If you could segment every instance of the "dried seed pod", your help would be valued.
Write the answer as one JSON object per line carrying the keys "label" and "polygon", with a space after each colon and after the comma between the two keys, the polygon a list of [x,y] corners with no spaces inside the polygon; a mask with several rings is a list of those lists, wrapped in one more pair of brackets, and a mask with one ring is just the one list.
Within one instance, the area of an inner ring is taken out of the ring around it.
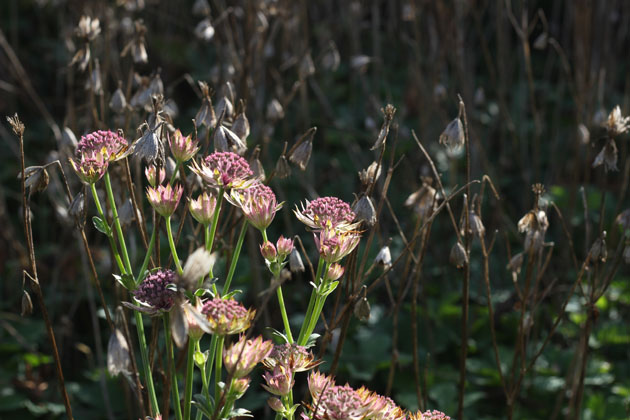
{"label": "dried seed pod", "polygon": [[326,52],[322,58],[321,63],[323,68],[330,71],[336,71],[340,64],[340,55],[338,50],[335,44],[331,41],[328,48]]}
{"label": "dried seed pod", "polygon": [[196,125],[198,129],[201,125],[205,125],[208,128],[214,128],[216,124],[217,120],[210,96],[210,90],[206,82],[199,82],[199,87],[202,92],[203,96],[202,104],[199,110],[196,115],[195,120]]}
{"label": "dried seed pod", "polygon": [[600,237],[593,243],[589,252],[592,261],[600,260],[601,262],[605,262],[607,258],[607,249],[605,240],[606,236],[606,231],[604,231]]}
{"label": "dried seed pod", "polygon": [[443,145],[447,148],[447,152],[450,156],[454,156],[458,154],[462,149],[465,143],[465,138],[463,125],[461,119],[457,117],[450,122],[442,133],[439,138],[439,143]]}
{"label": "dried seed pod", "polygon": [[548,35],[545,31],[536,38],[533,44],[533,48],[538,50],[542,50],[546,49],[548,42]]}
{"label": "dried seed pod", "polygon": [[281,155],[277,161],[275,169],[276,175],[279,179],[283,179],[289,177],[291,173],[291,169],[285,155]]}
{"label": "dried seed pod", "polygon": [[176,301],[172,308],[170,312],[170,325],[171,333],[173,340],[178,348],[182,348],[186,344],[188,337],[188,321],[181,302]]}
{"label": "dried seed pod", "polygon": [[86,90],[91,91],[96,95],[99,96],[103,94],[101,74],[100,67],[100,63],[98,59],[95,59],[92,71],[90,75],[86,80],[85,87]]}
{"label": "dried seed pod", "polygon": [[101,33],[100,23],[99,19],[90,17],[91,16],[82,15],[77,26],[75,29],[75,35],[79,38],[85,41],[92,41]]}
{"label": "dried seed pod", "polygon": [[203,41],[208,42],[213,38],[215,34],[215,30],[211,22],[210,18],[207,17],[199,22],[196,26],[194,32],[197,38]]}
{"label": "dried seed pod", "polygon": [[234,121],[232,125],[232,131],[244,142],[245,142],[250,133],[250,125],[247,117],[244,111],[241,111],[237,116]]}
{"label": "dried seed pod", "polygon": [[618,171],[617,165],[618,155],[618,150],[614,138],[609,138],[604,146],[598,154],[593,162],[592,167],[594,168],[599,166],[603,164],[606,172],[613,171]]}
{"label": "dried seed pod", "polygon": [[630,128],[630,117],[623,117],[619,105],[617,105],[610,113],[604,125],[607,130],[610,137],[613,138],[628,131]]}
{"label": "dried seed pod", "polygon": [[374,161],[365,169],[359,171],[359,178],[364,187],[365,186],[369,185],[372,181],[376,182],[380,176],[382,167],[377,163],[379,162]]}
{"label": "dried seed pod", "polygon": [[524,256],[523,251],[519,253],[515,254],[510,260],[506,268],[512,272],[518,274],[520,273],[522,265],[524,260]]}
{"label": "dried seed pod", "polygon": [[[132,224],[135,219],[133,214],[134,210],[133,204],[131,198],[128,198],[119,209],[118,214],[119,212],[119,218],[122,226],[128,226]],[[136,219],[137,218],[141,224],[142,222],[141,215],[139,210],[136,215]]]}
{"label": "dried seed pod", "polygon": [[278,121],[284,117],[284,110],[282,106],[279,101],[275,98],[273,98],[268,105],[266,111],[266,116],[272,121]]}
{"label": "dried seed pod", "polygon": [[264,168],[259,158],[260,148],[256,147],[249,161],[250,169],[252,170],[254,178],[259,179],[265,179],[265,173]]}
{"label": "dried seed pod", "polygon": [[425,179],[421,188],[409,196],[405,201],[404,205],[412,208],[415,213],[422,219],[431,215],[437,206],[437,192],[430,184],[430,179]]}
{"label": "dried seed pod", "polygon": [[207,0],[196,0],[193,5],[192,9],[192,13],[197,16],[208,16],[210,13],[210,6]]}
{"label": "dried seed pod", "polygon": [[227,152],[229,149],[228,141],[225,127],[219,126],[215,131],[213,136],[213,140],[215,152]]}
{"label": "dried seed pod", "polygon": [[109,103],[110,108],[116,113],[121,113],[125,111],[127,107],[127,102],[124,94],[121,87],[121,82],[119,82],[118,87],[114,93],[113,93]]}
{"label": "dried seed pod", "polygon": [[456,268],[460,269],[464,267],[468,262],[468,256],[465,249],[463,245],[459,241],[455,243],[451,249],[449,259],[450,263],[454,265]]}
{"label": "dried seed pod", "polygon": [[26,290],[23,290],[23,293],[21,303],[21,315],[22,317],[31,315],[33,311],[33,304],[31,298],[29,294]]}
{"label": "dried seed pod", "polygon": [[315,73],[315,66],[312,57],[308,52],[303,58],[300,63],[298,70],[299,78],[301,79],[305,79]]}
{"label": "dried seed pod", "polygon": [[363,195],[355,204],[352,209],[356,215],[356,220],[363,221],[370,226],[372,226],[376,223],[377,219],[376,215],[376,211],[373,204],[371,199],[367,196]]}
{"label": "dried seed pod", "polygon": [[303,171],[305,170],[307,166],[311,156],[312,150],[312,136],[306,140],[301,143],[298,147],[296,147],[289,157],[289,160],[295,164]]}
{"label": "dried seed pod", "polygon": [[[29,195],[35,192],[40,192],[44,191],[47,187],[49,183],[49,176],[47,170],[42,166],[31,166],[24,169],[25,179],[25,187],[29,189]],[[18,175],[18,179],[21,179],[21,173]]]}
{"label": "dried seed pod", "polygon": [[361,298],[355,303],[353,313],[360,321],[365,322],[369,320],[371,310],[370,305],[366,297]]}
{"label": "dried seed pod", "polygon": [[578,137],[581,144],[586,145],[590,142],[590,133],[588,129],[584,124],[580,123],[578,126]]}
{"label": "dried seed pod", "polygon": [[85,225],[86,213],[85,198],[83,192],[80,192],[76,194],[71,203],[68,210],[68,214],[73,218],[78,227],[82,227]]}
{"label": "dried seed pod", "polygon": [[121,373],[125,375],[131,372],[131,362],[128,343],[119,325],[118,319],[117,318],[116,327],[111,335],[108,343],[107,360],[107,365],[108,371],[112,376],[116,376]]}
{"label": "dried seed pod", "polygon": [[215,110],[215,114],[220,116],[223,115],[225,119],[231,120],[233,113],[233,105],[231,101],[225,96],[223,96],[216,105]]}
{"label": "dried seed pod", "polygon": [[388,135],[390,128],[392,122],[396,111],[396,109],[393,105],[389,104],[386,107],[381,109],[384,116],[384,120],[380,130],[376,141],[370,150],[376,150],[384,145]]}
{"label": "dried seed pod", "polygon": [[383,246],[379,251],[374,261],[375,264],[382,266],[386,269],[390,267],[391,267],[392,263],[391,252],[389,246]]}
{"label": "dried seed pod", "polygon": [[148,165],[152,165],[155,164],[156,160],[164,155],[163,146],[159,140],[156,131],[147,128],[144,133],[134,144],[134,155],[137,159],[142,160]]}
{"label": "dried seed pod", "polygon": [[62,134],[61,143],[61,147],[67,147],[74,151],[76,148],[78,144],[77,138],[76,137],[72,130],[68,127],[64,127]]}
{"label": "dried seed pod", "polygon": [[616,223],[620,225],[625,232],[626,230],[626,235],[630,234],[630,222],[630,209],[626,209],[615,218]]}
{"label": "dried seed pod", "polygon": [[295,273],[300,272],[304,272],[305,268],[300,254],[298,250],[294,247],[290,254],[289,259],[289,267],[291,271],[291,272]]}
{"label": "dried seed pod", "polygon": [[539,230],[531,230],[527,232],[525,239],[524,246],[525,252],[537,252],[541,249],[544,244],[544,232]]}
{"label": "dried seed pod", "polygon": [[[485,234],[485,228],[482,222],[480,217],[477,215],[475,211],[469,211],[469,224],[468,233],[482,238]],[[465,214],[463,214],[460,223],[460,232],[462,236],[465,235],[465,226],[466,222],[465,218]]]}

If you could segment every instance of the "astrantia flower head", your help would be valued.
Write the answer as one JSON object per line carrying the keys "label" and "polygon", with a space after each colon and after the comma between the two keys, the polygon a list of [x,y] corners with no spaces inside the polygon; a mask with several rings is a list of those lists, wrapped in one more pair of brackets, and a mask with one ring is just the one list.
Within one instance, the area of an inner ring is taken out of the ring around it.
{"label": "astrantia flower head", "polygon": [[343,386],[336,385],[333,379],[316,372],[309,374],[308,382],[311,395],[313,401],[311,405],[312,414],[310,418],[320,420],[357,420],[364,419],[367,411],[359,394],[351,387],[347,384]]}
{"label": "astrantia flower head", "polygon": [[78,158],[79,157],[86,153],[97,151],[102,151],[105,160],[112,161],[122,157],[128,148],[128,143],[123,137],[111,131],[99,130],[83,136],[78,143],[76,153]]}
{"label": "astrantia flower head", "polygon": [[340,261],[354,250],[360,241],[360,235],[359,233],[348,231],[323,230],[314,234],[315,242],[321,256],[327,263],[334,263]]}
{"label": "astrantia flower head", "polygon": [[285,396],[290,392],[294,384],[294,378],[293,371],[282,365],[276,365],[272,371],[266,371],[263,377],[267,383],[262,385],[264,389],[273,394],[279,396]]}
{"label": "astrantia flower head", "polygon": [[185,162],[189,160],[199,151],[198,140],[193,140],[191,135],[184,136],[178,128],[173,135],[170,135],[168,140],[171,152],[176,161],[181,162]]}
{"label": "astrantia flower head", "polygon": [[99,151],[96,150],[92,151],[86,151],[80,154],[77,160],[70,158],[69,160],[71,165],[76,173],[82,181],[88,184],[92,184],[99,180],[105,173],[108,167],[108,162],[104,156],[104,150]]}
{"label": "astrantia flower head", "polygon": [[236,378],[241,378],[249,374],[257,364],[267,357],[273,348],[273,342],[269,340],[263,340],[261,335],[252,340],[242,336],[239,340],[224,351],[224,364],[228,372]]}
{"label": "astrantia flower head", "polygon": [[248,182],[252,181],[250,178],[253,174],[247,161],[236,153],[230,152],[214,152],[205,158],[201,163],[193,162],[191,170],[201,177],[205,182],[213,186],[225,188],[242,188],[248,186]]}
{"label": "astrantia flower head", "polygon": [[155,210],[163,217],[170,217],[174,212],[181,198],[183,190],[182,186],[176,186],[174,189],[169,183],[166,186],[160,185],[156,188],[147,187],[147,196],[149,201]]}
{"label": "astrantia flower head", "polygon": [[262,362],[267,369],[273,370],[276,366],[281,365],[286,367],[294,372],[300,372],[309,370],[321,364],[321,361],[317,361],[312,353],[308,351],[305,347],[294,344],[285,343],[283,344],[275,345],[271,354]]}
{"label": "astrantia flower head", "polygon": [[163,183],[166,177],[166,171],[163,166],[158,169],[155,165],[150,165],[145,168],[145,175],[149,184],[153,187]]}
{"label": "astrantia flower head", "polygon": [[419,411],[414,414],[410,413],[407,420],[450,420],[451,418],[442,412],[435,410],[428,410],[423,413]]}
{"label": "astrantia flower head", "polygon": [[372,420],[407,420],[404,412],[392,399],[380,395],[364,387],[357,389],[357,393],[361,399],[362,403],[366,410],[365,418]]}
{"label": "astrantia flower head", "polygon": [[216,297],[205,302],[201,311],[207,318],[213,333],[221,336],[235,334],[242,332],[249,328],[256,312],[255,310],[248,310],[241,304],[233,299],[223,299]]}
{"label": "astrantia flower head", "polygon": [[289,254],[293,251],[294,245],[294,241],[281,235],[276,242],[276,247],[279,261],[284,261]]}
{"label": "astrantia flower head", "polygon": [[189,205],[190,212],[193,217],[200,223],[204,225],[209,224],[212,220],[216,208],[217,198],[213,195],[206,192],[199,196],[196,200],[190,200]]}
{"label": "astrantia flower head", "polygon": [[314,229],[332,229],[348,231],[357,227],[358,223],[351,223],[356,217],[349,204],[336,197],[322,197],[312,201],[306,201],[306,205],[302,205],[302,210],[294,210],[295,215],[301,222]]}
{"label": "astrantia flower head", "polygon": [[169,284],[175,283],[176,279],[176,275],[172,270],[166,269],[161,269],[146,276],[142,282],[133,293],[136,300],[152,309],[166,311],[170,310],[174,303],[175,291],[168,288]]}
{"label": "astrantia flower head", "polygon": [[266,229],[271,223],[277,211],[281,208],[283,203],[278,204],[274,192],[267,186],[257,181],[249,187],[244,189],[233,189],[227,198],[230,203],[240,208],[248,221],[255,227],[260,230]]}

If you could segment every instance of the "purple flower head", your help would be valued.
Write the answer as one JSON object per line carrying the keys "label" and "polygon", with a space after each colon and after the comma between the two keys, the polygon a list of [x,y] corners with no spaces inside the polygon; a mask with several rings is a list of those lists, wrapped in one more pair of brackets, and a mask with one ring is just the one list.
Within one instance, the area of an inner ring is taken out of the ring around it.
{"label": "purple flower head", "polygon": [[150,203],[159,214],[164,217],[170,217],[174,212],[181,198],[184,189],[180,186],[173,188],[169,183],[166,186],[160,185],[156,188],[147,187],[147,196]]}
{"label": "purple flower head", "polygon": [[240,208],[250,224],[260,230],[266,229],[271,223],[277,211],[282,207],[282,203],[278,204],[274,192],[267,186],[257,181],[248,188],[242,189],[233,189],[227,198],[230,203]]}
{"label": "purple flower head", "polygon": [[248,310],[241,304],[233,299],[222,299],[218,297],[208,300],[204,303],[201,311],[207,318],[214,334],[221,335],[227,335],[236,334],[244,331],[250,326],[255,314],[255,310]]}
{"label": "purple flower head", "polygon": [[119,157],[126,151],[128,144],[126,139],[114,132],[107,130],[99,130],[82,136],[77,146],[76,152],[77,158],[86,153],[104,150],[103,152],[105,160],[110,161],[116,160]]}
{"label": "purple flower head", "polygon": [[302,205],[302,210],[294,210],[295,215],[301,222],[314,229],[319,230],[326,229],[345,230],[343,231],[353,230],[358,224],[352,222],[356,216],[349,204],[336,197],[322,197],[312,201],[307,201],[306,205]]}
{"label": "purple flower head", "polygon": [[146,276],[145,278],[135,291],[133,292],[135,299],[153,309],[166,311],[170,310],[174,303],[175,292],[166,287],[176,281],[176,275],[172,270],[166,269],[161,269]]}
{"label": "purple flower head", "polygon": [[92,184],[99,180],[105,173],[108,167],[108,162],[104,157],[103,152],[94,150],[95,151],[87,151],[79,155],[77,159],[70,158],[69,161],[73,169],[82,181],[87,184]]}
{"label": "purple flower head", "polygon": [[247,161],[236,153],[230,152],[214,152],[205,158],[200,164],[194,161],[190,169],[201,177],[204,181],[212,186],[226,188],[242,188],[247,186],[247,181],[251,182],[250,178],[253,174]]}

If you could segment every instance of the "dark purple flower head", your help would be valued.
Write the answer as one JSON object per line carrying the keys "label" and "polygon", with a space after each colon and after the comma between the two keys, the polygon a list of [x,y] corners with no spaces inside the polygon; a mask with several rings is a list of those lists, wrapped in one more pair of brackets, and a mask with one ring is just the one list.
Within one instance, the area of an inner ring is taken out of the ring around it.
{"label": "dark purple flower head", "polygon": [[139,286],[134,293],[134,297],[139,301],[155,309],[167,311],[173,306],[174,302],[175,292],[167,288],[168,285],[175,282],[176,276],[172,270],[166,269],[161,269],[148,275]]}

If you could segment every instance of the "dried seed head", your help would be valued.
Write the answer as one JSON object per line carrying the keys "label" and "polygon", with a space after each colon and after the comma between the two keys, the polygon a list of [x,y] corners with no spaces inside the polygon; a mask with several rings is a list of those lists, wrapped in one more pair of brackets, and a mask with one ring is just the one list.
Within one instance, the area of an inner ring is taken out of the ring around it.
{"label": "dried seed head", "polygon": [[548,42],[548,35],[545,31],[536,38],[533,44],[533,48],[538,50],[542,50],[546,49]]}
{"label": "dried seed head", "polygon": [[80,192],[76,194],[71,203],[68,210],[68,214],[73,218],[78,227],[82,227],[85,225],[86,213],[85,198],[83,193]]}
{"label": "dried seed head", "polygon": [[374,161],[365,169],[359,171],[359,178],[363,186],[368,186],[372,181],[376,182],[380,176],[382,167],[377,163],[379,162]]}
{"label": "dried seed head", "polygon": [[215,253],[211,254],[204,247],[200,247],[191,254],[186,261],[183,268],[183,273],[180,279],[180,286],[181,286],[188,290],[194,290],[196,287],[200,279],[205,277],[210,271],[214,265],[217,257]]}
{"label": "dried seed head", "polygon": [[458,241],[453,246],[451,249],[449,259],[450,263],[459,269],[463,268],[468,262],[468,258],[467,254],[463,245]]}
{"label": "dried seed head", "polygon": [[452,157],[458,155],[461,151],[465,143],[465,138],[463,125],[461,120],[458,116],[450,122],[442,133],[439,138],[439,143],[443,145],[447,148],[447,153]]}
{"label": "dried seed head", "polygon": [[119,85],[115,92],[113,93],[109,103],[110,108],[116,113],[122,113],[126,110],[127,106],[127,102],[123,90],[122,92],[121,84],[119,81]]}
{"label": "dried seed head", "polygon": [[99,59],[95,59],[94,62],[93,69],[90,75],[86,80],[85,85],[85,89],[88,91],[92,91],[95,95],[99,96],[103,94],[101,74],[100,67]]}
{"label": "dried seed head", "polygon": [[428,182],[424,181],[422,187],[407,198],[404,205],[412,208],[415,213],[422,219],[431,215],[437,206],[437,192]]}
{"label": "dried seed head", "polygon": [[284,110],[282,106],[279,101],[275,98],[273,98],[268,105],[266,111],[266,116],[273,122],[280,120],[284,117]]}
{"label": "dried seed head", "polygon": [[[477,215],[475,211],[469,211],[469,226],[468,233],[482,238],[485,234],[485,228],[482,222],[480,217]],[[465,225],[466,221],[465,218],[465,214],[463,214],[460,223],[460,232],[462,236],[465,235]]]}
{"label": "dried seed head", "polygon": [[524,248],[525,252],[537,252],[541,249],[544,244],[544,231],[538,230],[531,230],[527,232],[524,243]]}
{"label": "dried seed head", "polygon": [[391,252],[389,246],[383,246],[379,251],[374,261],[375,264],[382,266],[386,269],[390,267],[391,267],[392,263]]}
{"label": "dried seed head", "polygon": [[224,95],[219,101],[216,106],[215,111],[216,115],[224,115],[224,118],[230,120],[232,119],[233,113],[234,108],[232,102]]}
{"label": "dried seed head", "polygon": [[9,117],[9,116],[6,117],[7,121],[11,126],[13,133],[18,137],[23,135],[25,128],[24,124],[21,121],[17,113],[15,113],[13,117]]}
{"label": "dried seed head", "polygon": [[522,252],[515,254],[510,260],[506,268],[512,272],[513,273],[519,274],[520,273],[524,258],[524,254]]}
{"label": "dried seed head", "polygon": [[381,108],[381,112],[383,113],[384,119],[376,141],[370,150],[376,150],[384,145],[388,135],[396,110],[394,106],[388,103],[385,108]]}
{"label": "dried seed head", "polygon": [[[24,169],[25,179],[25,187],[29,189],[29,195],[35,192],[39,192],[44,191],[47,187],[49,183],[49,176],[47,170],[42,166],[31,166]],[[18,176],[18,179],[21,179],[21,172]]]}
{"label": "dried seed head", "polygon": [[108,344],[107,359],[107,366],[109,374],[113,376],[116,376],[121,373],[125,374],[125,375],[131,372],[131,362],[128,343],[120,328],[116,328],[110,337]]}
{"label": "dried seed head", "polygon": [[280,179],[284,179],[290,176],[291,172],[291,169],[285,155],[281,155],[276,163],[275,172],[276,172],[276,176]]}
{"label": "dried seed head", "polygon": [[83,15],[80,19],[79,23],[75,29],[75,35],[79,38],[85,41],[91,41],[95,39],[101,32],[100,23],[99,19],[93,18]]}
{"label": "dried seed head", "polygon": [[253,178],[261,180],[265,178],[265,173],[264,168],[258,156],[259,156],[260,149],[257,147],[254,152],[249,162],[250,168],[253,173]]}
{"label": "dried seed head", "polygon": [[22,317],[31,315],[33,311],[33,306],[31,298],[29,294],[26,290],[23,290],[23,293],[21,303],[21,315]]}
{"label": "dried seed head", "polygon": [[356,203],[352,209],[356,215],[356,219],[360,221],[364,221],[367,225],[372,226],[376,223],[377,219],[376,215],[376,211],[373,204],[371,199],[367,196],[363,195]]}
{"label": "dried seed head", "polygon": [[237,116],[234,121],[232,125],[232,131],[244,142],[245,142],[250,133],[250,125],[247,117],[244,111],[241,111]]}
{"label": "dried seed head", "polygon": [[605,262],[607,258],[607,249],[605,240],[606,236],[606,231],[604,231],[600,237],[593,243],[589,252],[592,261],[600,260],[601,262]]}
{"label": "dried seed head", "polygon": [[304,272],[305,268],[300,254],[298,250],[294,247],[290,254],[289,259],[289,267],[291,272],[295,273],[300,272]]}
{"label": "dried seed head", "polygon": [[147,128],[142,136],[134,143],[133,150],[134,155],[137,159],[142,160],[148,165],[154,165],[158,159],[163,160],[164,152],[164,147],[158,137],[156,131]]}
{"label": "dried seed head", "polygon": [[196,26],[194,32],[198,39],[203,41],[208,42],[213,38],[215,34],[215,30],[213,26],[209,17],[207,17],[200,21]]}
{"label": "dried seed head", "polygon": [[312,57],[308,52],[303,58],[300,63],[298,70],[299,78],[301,79],[305,79],[315,73],[315,66]]}
{"label": "dried seed head", "polygon": [[617,164],[618,156],[618,152],[616,144],[614,138],[609,138],[604,146],[594,160],[592,166],[594,168],[599,166],[603,164],[606,172],[613,171],[618,171]]}
{"label": "dried seed head", "polygon": [[303,141],[299,146],[295,148],[289,157],[289,160],[295,164],[303,171],[305,170],[307,166],[311,156],[312,150],[312,135],[307,140]]}
{"label": "dried seed head", "polygon": [[70,62],[70,66],[77,64],[78,67],[81,72],[84,72],[88,66],[91,56],[91,50],[89,44],[85,43],[75,54]]}
{"label": "dried seed head", "polygon": [[217,120],[210,96],[210,90],[208,86],[205,82],[199,82],[199,86],[203,94],[203,98],[201,107],[197,113],[195,118],[195,122],[198,129],[201,125],[205,125],[208,128],[214,128],[216,124]]}
{"label": "dried seed head", "polygon": [[360,321],[365,322],[369,320],[371,310],[370,305],[366,297],[361,298],[355,303],[353,313]]}

